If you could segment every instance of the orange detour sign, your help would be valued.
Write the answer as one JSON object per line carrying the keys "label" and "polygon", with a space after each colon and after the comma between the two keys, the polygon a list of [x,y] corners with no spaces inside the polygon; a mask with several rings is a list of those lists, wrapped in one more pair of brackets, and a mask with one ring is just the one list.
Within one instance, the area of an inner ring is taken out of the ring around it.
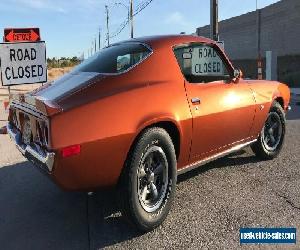
{"label": "orange detour sign", "polygon": [[4,107],[5,112],[8,113],[9,111],[9,102],[10,101],[7,100],[3,101]]}
{"label": "orange detour sign", "polygon": [[6,28],[8,29],[4,29],[4,42],[27,42],[25,41],[32,42],[36,42],[41,40],[39,28]]}

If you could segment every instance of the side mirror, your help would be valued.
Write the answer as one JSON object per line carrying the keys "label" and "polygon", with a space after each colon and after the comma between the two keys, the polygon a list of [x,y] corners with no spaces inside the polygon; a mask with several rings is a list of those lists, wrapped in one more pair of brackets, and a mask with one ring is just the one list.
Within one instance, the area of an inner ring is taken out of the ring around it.
{"label": "side mirror", "polygon": [[243,78],[243,72],[239,69],[235,69],[234,72],[234,76],[233,81],[237,83],[239,79]]}
{"label": "side mirror", "polygon": [[182,54],[182,58],[185,59],[192,59],[192,53],[188,52],[186,52]]}

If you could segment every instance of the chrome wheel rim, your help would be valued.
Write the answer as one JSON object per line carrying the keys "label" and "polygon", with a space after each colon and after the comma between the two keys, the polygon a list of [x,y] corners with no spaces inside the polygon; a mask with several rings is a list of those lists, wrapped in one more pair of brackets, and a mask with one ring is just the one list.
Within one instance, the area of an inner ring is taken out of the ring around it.
{"label": "chrome wheel rim", "polygon": [[157,146],[153,146],[146,152],[141,161],[138,169],[137,178],[137,186],[138,198],[140,203],[144,210],[150,213],[155,211],[160,207],[164,200],[165,195],[167,190],[168,178],[168,162],[166,156],[164,152],[161,148]]}
{"label": "chrome wheel rim", "polygon": [[263,143],[265,147],[268,151],[272,151],[276,150],[281,141],[282,133],[282,125],[280,117],[276,112],[271,112],[268,117],[264,127],[262,135]]}

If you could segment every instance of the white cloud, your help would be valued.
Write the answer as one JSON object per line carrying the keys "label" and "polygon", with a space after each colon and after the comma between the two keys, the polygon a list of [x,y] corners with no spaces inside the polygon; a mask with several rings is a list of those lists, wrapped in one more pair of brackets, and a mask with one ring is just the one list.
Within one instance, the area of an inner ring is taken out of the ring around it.
{"label": "white cloud", "polygon": [[59,3],[59,2],[47,0],[14,0],[15,4],[27,8],[43,10],[42,9],[58,12],[65,13],[67,12],[65,8],[62,7]]}
{"label": "white cloud", "polygon": [[191,24],[187,21],[186,20],[182,13],[181,13],[177,11],[172,13],[165,19],[165,23],[168,24],[177,25],[186,26],[190,26]]}

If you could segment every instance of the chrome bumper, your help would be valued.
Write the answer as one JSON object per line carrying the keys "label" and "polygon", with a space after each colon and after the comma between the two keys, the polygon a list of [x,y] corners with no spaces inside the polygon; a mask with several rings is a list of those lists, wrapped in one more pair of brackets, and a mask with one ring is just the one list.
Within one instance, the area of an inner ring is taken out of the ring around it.
{"label": "chrome bumper", "polygon": [[43,168],[47,167],[46,168],[47,171],[50,172],[52,171],[54,163],[55,153],[51,152],[39,152],[32,147],[23,143],[22,142],[21,137],[21,133],[17,131],[18,132],[14,132],[14,130],[12,126],[8,124],[7,127],[7,132],[12,140],[15,142],[16,146],[18,149],[25,157],[36,165],[38,165]]}

